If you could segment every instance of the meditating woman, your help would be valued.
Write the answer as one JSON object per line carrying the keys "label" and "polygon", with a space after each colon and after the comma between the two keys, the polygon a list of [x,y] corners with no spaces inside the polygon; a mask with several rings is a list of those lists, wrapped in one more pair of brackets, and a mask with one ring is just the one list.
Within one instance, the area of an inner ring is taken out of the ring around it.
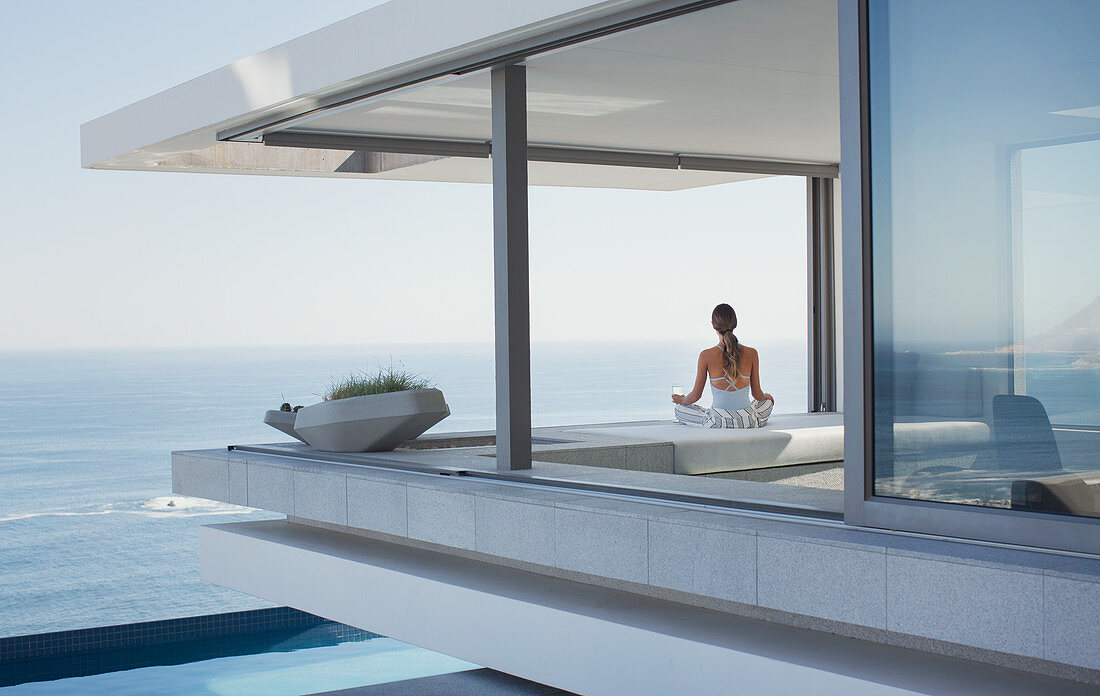
{"label": "meditating woman", "polygon": [[[758,352],[753,348],[740,344],[733,332],[737,325],[736,314],[731,306],[723,303],[714,308],[711,319],[712,326],[719,336],[719,345],[703,350],[699,355],[696,378],[693,389],[686,395],[672,395],[677,420],[684,424],[710,428],[735,428],[758,427],[767,423],[774,401],[771,395],[762,391],[760,384]],[[708,380],[712,389],[713,401],[710,410],[694,405],[701,397]]]}

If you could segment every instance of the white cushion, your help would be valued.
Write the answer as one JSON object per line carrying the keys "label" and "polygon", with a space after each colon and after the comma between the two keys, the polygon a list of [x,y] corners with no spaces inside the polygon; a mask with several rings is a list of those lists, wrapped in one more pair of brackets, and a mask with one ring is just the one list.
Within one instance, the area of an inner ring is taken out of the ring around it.
{"label": "white cushion", "polygon": [[989,425],[979,420],[949,420],[941,418],[914,416],[904,416],[898,418],[894,425],[894,449],[897,454],[916,453],[923,453],[935,448],[966,449],[979,447],[990,442],[991,432]]}

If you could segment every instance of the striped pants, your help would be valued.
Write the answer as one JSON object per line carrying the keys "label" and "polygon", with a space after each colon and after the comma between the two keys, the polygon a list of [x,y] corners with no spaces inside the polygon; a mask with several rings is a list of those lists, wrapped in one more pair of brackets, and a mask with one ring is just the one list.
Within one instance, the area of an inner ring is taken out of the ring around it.
{"label": "striped pants", "polygon": [[675,417],[679,423],[695,427],[714,429],[745,428],[757,428],[766,425],[775,404],[770,400],[752,401],[747,408],[734,411],[710,408],[704,408],[694,404],[685,405],[681,404],[675,405]]}

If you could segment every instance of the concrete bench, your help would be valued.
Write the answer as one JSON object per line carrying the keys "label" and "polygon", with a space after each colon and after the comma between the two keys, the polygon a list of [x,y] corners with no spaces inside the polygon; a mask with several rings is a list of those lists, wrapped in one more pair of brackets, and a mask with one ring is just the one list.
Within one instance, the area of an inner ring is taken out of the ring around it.
{"label": "concrete bench", "polygon": [[843,415],[835,413],[820,414],[784,414],[772,416],[767,426],[756,429],[706,429],[692,428],[674,422],[642,425],[612,425],[575,428],[574,432],[597,435],[611,435],[641,442],[673,444],[674,473],[693,475],[727,472],[778,466],[841,461],[843,457]]}

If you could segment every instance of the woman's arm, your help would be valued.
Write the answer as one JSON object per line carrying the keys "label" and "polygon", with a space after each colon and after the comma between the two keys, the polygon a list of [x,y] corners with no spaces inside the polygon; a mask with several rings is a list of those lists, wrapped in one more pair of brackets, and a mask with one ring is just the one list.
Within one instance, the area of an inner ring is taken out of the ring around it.
{"label": "woman's arm", "polygon": [[707,373],[707,368],[705,355],[705,351],[700,353],[697,366],[697,374],[694,386],[691,392],[686,395],[673,395],[672,399],[674,403],[687,405],[694,403],[700,399],[704,390]]}
{"label": "woman's arm", "polygon": [[773,397],[768,393],[763,392],[760,385],[759,368],[759,357],[758,353],[755,349],[751,349],[751,360],[750,358],[751,371],[749,375],[751,391],[754,400],[759,401],[770,400],[774,402]]}

